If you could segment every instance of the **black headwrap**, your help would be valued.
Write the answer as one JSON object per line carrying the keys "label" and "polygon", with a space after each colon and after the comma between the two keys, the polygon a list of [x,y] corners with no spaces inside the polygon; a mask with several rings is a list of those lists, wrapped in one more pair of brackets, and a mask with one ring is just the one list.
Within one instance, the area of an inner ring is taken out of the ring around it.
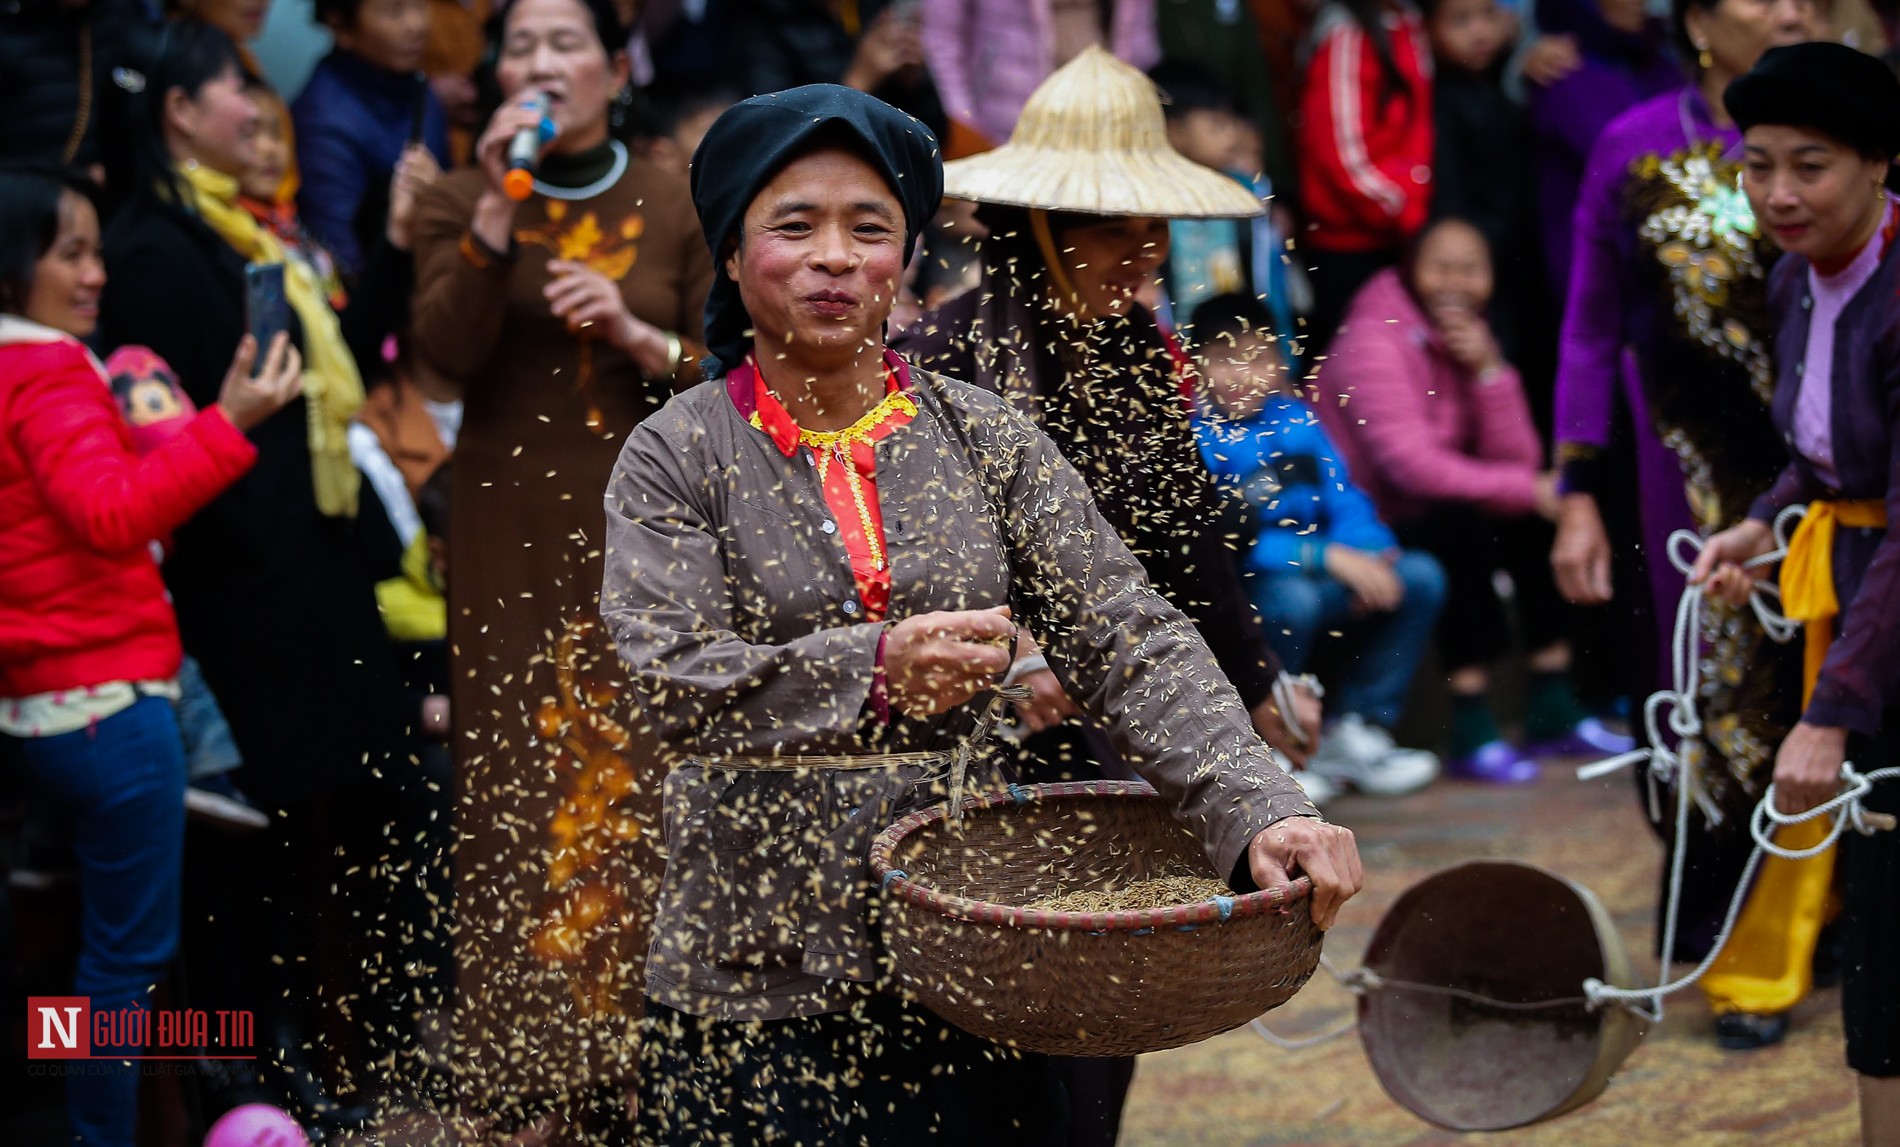
{"label": "black headwrap", "polygon": [[1751,71],[1731,82],[1723,99],[1731,117],[1742,131],[1757,125],[1787,125],[1814,129],[1866,155],[1893,157],[1900,152],[1900,80],[1878,59],[1841,44],[1817,41],[1773,48],[1764,53]]}
{"label": "black headwrap", "polygon": [[942,162],[936,137],[916,119],[871,96],[839,85],[819,84],[753,97],[731,107],[714,122],[698,147],[691,166],[691,193],[716,268],[705,312],[705,336],[710,352],[705,376],[718,377],[742,361],[751,344],[751,322],[736,285],[722,267],[729,242],[738,234],[746,211],[758,192],[786,165],[812,147],[840,135],[878,169],[903,205],[906,224],[905,259],[911,258],[921,234],[941,204],[943,188]]}

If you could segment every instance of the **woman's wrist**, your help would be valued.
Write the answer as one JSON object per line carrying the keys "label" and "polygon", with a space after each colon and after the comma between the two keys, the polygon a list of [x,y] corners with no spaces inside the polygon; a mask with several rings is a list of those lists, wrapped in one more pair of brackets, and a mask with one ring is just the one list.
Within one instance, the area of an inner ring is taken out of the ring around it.
{"label": "woman's wrist", "polygon": [[620,350],[635,362],[649,376],[660,377],[670,374],[672,369],[677,369],[678,359],[672,350],[677,344],[677,337],[637,318],[625,312],[617,341]]}
{"label": "woman's wrist", "polygon": [[1730,530],[1732,536],[1737,536],[1747,551],[1750,558],[1771,552],[1777,546],[1773,528],[1769,523],[1753,518],[1746,518]]}
{"label": "woman's wrist", "polygon": [[516,204],[491,188],[483,192],[476,202],[470,224],[470,233],[493,253],[505,258],[511,254],[513,243],[512,233]]}

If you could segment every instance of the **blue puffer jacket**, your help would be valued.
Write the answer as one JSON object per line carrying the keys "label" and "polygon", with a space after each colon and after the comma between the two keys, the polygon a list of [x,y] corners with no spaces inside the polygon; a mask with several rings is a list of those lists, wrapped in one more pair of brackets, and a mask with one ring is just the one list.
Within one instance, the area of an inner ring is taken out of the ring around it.
{"label": "blue puffer jacket", "polygon": [[[291,110],[301,179],[297,203],[303,223],[332,254],[342,272],[352,276],[361,271],[366,254],[365,238],[372,243],[382,233],[387,211],[388,185],[413,129],[416,99],[424,99],[423,141],[446,171],[449,165],[446,119],[435,96],[415,75],[388,72],[351,53],[335,50],[319,63]],[[361,217],[368,203],[373,217]]]}
{"label": "blue puffer jacket", "polygon": [[1373,553],[1395,548],[1397,541],[1365,494],[1352,484],[1344,461],[1310,407],[1295,398],[1276,393],[1268,398],[1261,411],[1250,419],[1229,420],[1205,405],[1197,409],[1193,422],[1204,462],[1222,484],[1238,493],[1248,507],[1258,534],[1246,558],[1246,569],[1259,574],[1323,573],[1324,546],[1334,543]]}

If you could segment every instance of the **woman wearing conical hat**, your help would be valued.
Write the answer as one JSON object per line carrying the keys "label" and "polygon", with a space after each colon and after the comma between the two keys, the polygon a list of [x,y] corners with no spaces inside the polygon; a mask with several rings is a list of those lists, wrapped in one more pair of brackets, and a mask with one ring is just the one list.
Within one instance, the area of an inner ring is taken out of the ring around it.
{"label": "woman wearing conical hat", "polygon": [[[1099,49],[1089,49],[1051,76],[1030,98],[1006,146],[945,165],[945,194],[980,204],[982,280],[971,290],[931,311],[892,343],[914,363],[996,392],[1036,421],[1083,477],[1100,509],[1144,567],[1154,588],[1193,621],[1267,742],[1303,763],[1307,746],[1291,730],[1318,731],[1319,702],[1300,686],[1291,729],[1273,697],[1281,666],[1238,579],[1225,538],[1234,530],[1198,454],[1171,349],[1137,294],[1168,258],[1170,219],[1255,216],[1265,209],[1250,190],[1220,173],[1189,161],[1168,144],[1159,94],[1145,75]],[[1098,727],[1071,720],[1078,710],[1031,650],[1011,672],[1036,695],[1019,712],[1030,732],[1016,765],[1026,777],[1037,781],[1133,775]],[[1134,1061],[1091,1059],[1058,1062],[1073,1107],[1069,1145],[1113,1143]]]}
{"label": "woman wearing conical hat", "polygon": [[[1180,156],[1168,143],[1157,91],[1144,75],[1099,49],[1089,49],[1046,81],[1031,97],[1008,145],[945,167],[947,197],[976,201],[989,236],[982,244],[983,275],[977,287],[930,312],[892,343],[915,362],[1002,394],[1051,434],[1161,593],[1194,621],[1268,742],[1300,761],[1305,754],[1271,699],[1280,666],[1236,577],[1214,489],[1200,464],[1168,344],[1137,294],[1168,257],[1169,218],[1251,217],[1264,207],[1246,187]],[[1052,729],[1075,711],[1043,670],[1021,677],[1039,696],[1023,715],[1036,737],[1030,755],[1056,772],[1127,774],[1101,736],[1072,727]],[[1318,702],[1305,693],[1296,726],[1318,718]]]}

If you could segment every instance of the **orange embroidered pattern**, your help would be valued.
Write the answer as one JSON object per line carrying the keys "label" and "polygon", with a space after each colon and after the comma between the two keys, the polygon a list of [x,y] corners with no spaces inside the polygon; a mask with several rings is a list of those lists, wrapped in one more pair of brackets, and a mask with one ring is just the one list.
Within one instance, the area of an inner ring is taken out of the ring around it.
{"label": "orange embroidered pattern", "polygon": [[[644,233],[644,218],[639,212],[630,213],[611,231],[604,229],[597,212],[589,209],[572,218],[569,203],[551,198],[545,201],[546,222],[537,227],[519,229],[515,234],[517,244],[542,248],[555,260],[578,263],[614,282],[621,282],[635,265],[638,255],[637,242]],[[586,405],[586,426],[599,433],[606,423],[595,393],[591,331],[573,330],[580,344],[574,391]]]}

